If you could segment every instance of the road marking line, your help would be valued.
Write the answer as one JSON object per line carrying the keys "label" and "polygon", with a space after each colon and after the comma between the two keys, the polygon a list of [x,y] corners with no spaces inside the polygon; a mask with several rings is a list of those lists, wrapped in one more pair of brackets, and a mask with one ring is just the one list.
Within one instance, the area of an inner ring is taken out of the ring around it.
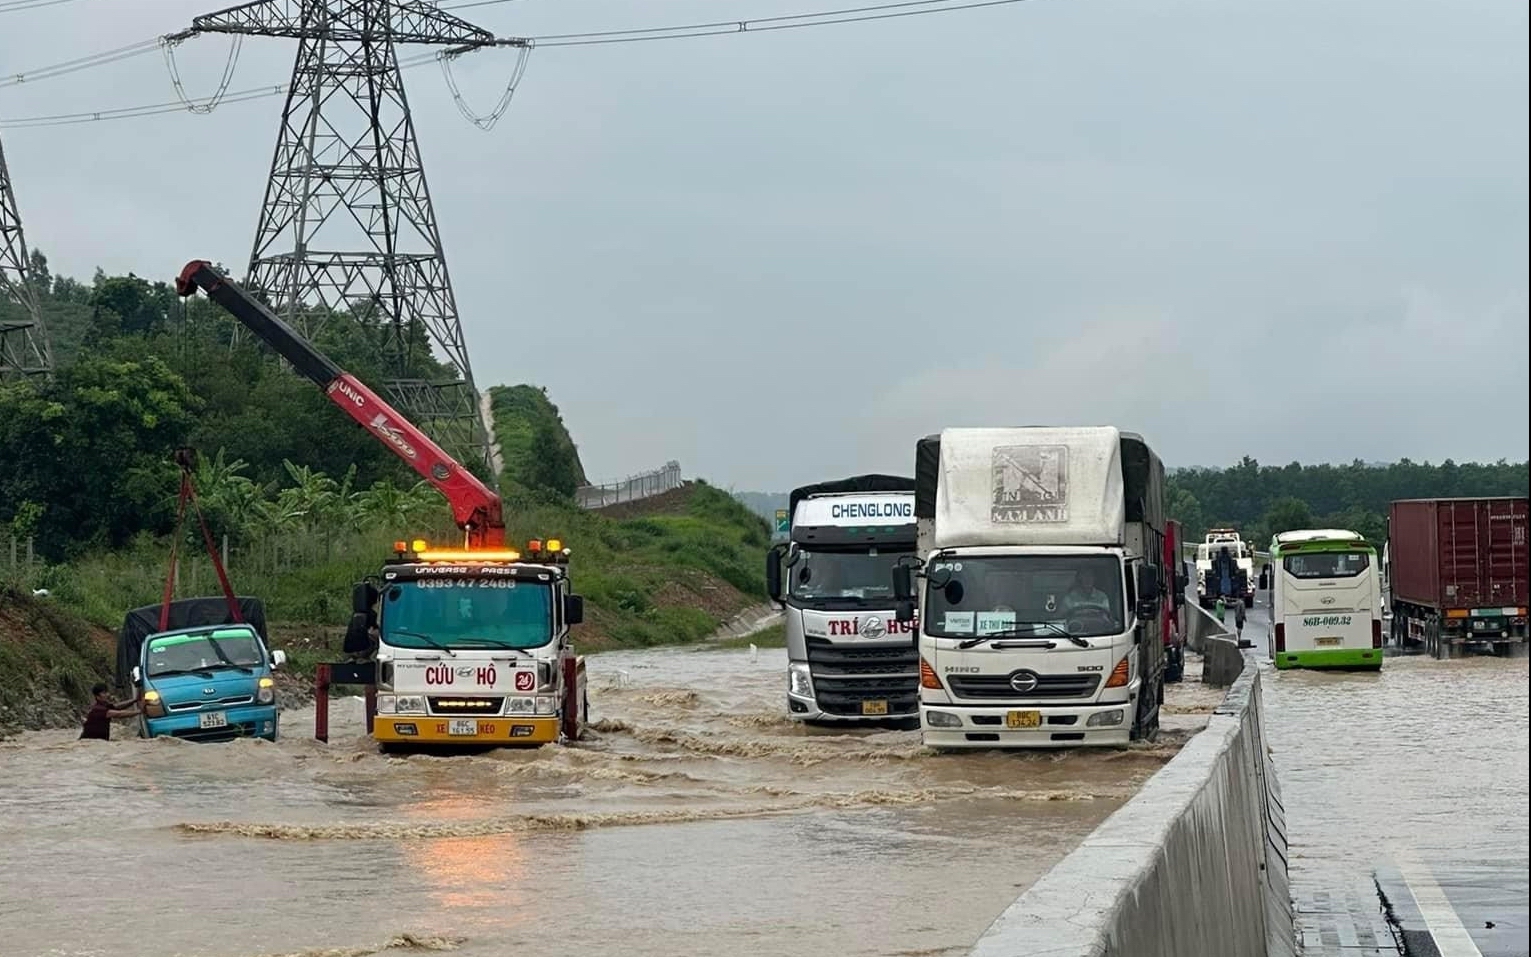
{"label": "road marking line", "polygon": [[1397,856],[1396,863],[1434,940],[1441,957],[1484,957],[1479,950],[1427,865],[1410,850]]}

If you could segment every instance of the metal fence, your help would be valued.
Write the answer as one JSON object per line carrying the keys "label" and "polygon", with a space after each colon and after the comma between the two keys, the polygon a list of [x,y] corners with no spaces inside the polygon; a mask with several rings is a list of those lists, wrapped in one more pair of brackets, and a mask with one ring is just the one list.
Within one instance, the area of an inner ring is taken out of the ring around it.
{"label": "metal fence", "polygon": [[595,509],[626,502],[648,498],[679,487],[682,483],[681,468],[678,462],[672,460],[659,468],[622,479],[597,485],[587,485],[576,490],[576,499],[580,507],[587,509]]}

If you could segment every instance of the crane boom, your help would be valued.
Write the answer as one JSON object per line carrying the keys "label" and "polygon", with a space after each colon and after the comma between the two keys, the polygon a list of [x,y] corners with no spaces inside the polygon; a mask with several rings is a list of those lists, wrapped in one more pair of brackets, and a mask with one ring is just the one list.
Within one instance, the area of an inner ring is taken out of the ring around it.
{"label": "crane boom", "polygon": [[502,548],[505,532],[500,497],[356,377],[341,369],[271,310],[207,261],[195,260],[187,264],[175,283],[178,296],[189,297],[199,288],[286,359],[298,372],[318,385],[330,400],[442,493],[450,505],[456,522],[466,532],[468,548]]}

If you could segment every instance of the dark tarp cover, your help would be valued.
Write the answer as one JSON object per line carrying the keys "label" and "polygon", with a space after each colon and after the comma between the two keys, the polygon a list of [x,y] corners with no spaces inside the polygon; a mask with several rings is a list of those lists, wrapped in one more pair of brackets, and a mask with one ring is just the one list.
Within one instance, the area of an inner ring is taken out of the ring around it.
{"label": "dark tarp cover", "polygon": [[1148,445],[1141,435],[1123,431],[1119,433],[1125,500],[1125,517],[1127,522],[1142,522],[1149,528],[1162,533],[1166,526],[1165,503],[1165,472],[1161,459]]}
{"label": "dark tarp cover", "polygon": [[[143,643],[147,637],[162,630],[159,626],[161,604],[135,608],[127,613],[118,637],[117,652],[117,685],[123,689],[131,683],[131,670],[138,664]],[[171,603],[167,630],[234,623],[226,599],[220,596],[187,598]],[[244,623],[251,625],[269,647],[269,638],[263,603],[255,597],[237,597]]]}
{"label": "dark tarp cover", "polygon": [[908,492],[914,490],[914,481],[908,477],[879,474],[865,474],[838,480],[823,482],[794,489],[789,496],[789,521],[796,513],[796,506],[802,500],[813,495],[861,492]]}
{"label": "dark tarp cover", "polygon": [[940,475],[940,434],[934,434],[918,440],[916,448],[916,493],[914,511],[916,518],[934,518],[936,493]]}

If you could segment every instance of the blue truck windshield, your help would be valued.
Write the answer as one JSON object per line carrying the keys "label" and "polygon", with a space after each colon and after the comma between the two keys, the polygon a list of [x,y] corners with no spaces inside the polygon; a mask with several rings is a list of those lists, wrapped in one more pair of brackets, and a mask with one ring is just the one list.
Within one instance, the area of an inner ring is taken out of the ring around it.
{"label": "blue truck windshield", "polygon": [[147,644],[145,673],[149,677],[226,668],[254,668],[264,666],[264,654],[259,639],[250,631],[242,629],[221,629],[208,632],[151,637]]}
{"label": "blue truck windshield", "polygon": [[427,649],[438,647],[528,649],[543,646],[553,639],[551,591],[547,584],[502,578],[490,579],[433,579],[398,583],[388,586],[381,613],[382,642],[398,648]]}
{"label": "blue truck windshield", "polygon": [[798,560],[787,569],[790,580],[790,595],[806,604],[821,602],[835,603],[876,601],[887,605],[893,601],[892,570],[897,558],[910,552],[901,550],[853,551],[803,551],[798,552]]}
{"label": "blue truck windshield", "polygon": [[1121,560],[1109,555],[1081,555],[1077,556],[1010,556],[937,558],[928,569],[926,632],[932,636],[965,638],[997,633],[1030,637],[1056,636],[1060,628],[1077,637],[1116,635],[1124,632],[1124,580]]}

